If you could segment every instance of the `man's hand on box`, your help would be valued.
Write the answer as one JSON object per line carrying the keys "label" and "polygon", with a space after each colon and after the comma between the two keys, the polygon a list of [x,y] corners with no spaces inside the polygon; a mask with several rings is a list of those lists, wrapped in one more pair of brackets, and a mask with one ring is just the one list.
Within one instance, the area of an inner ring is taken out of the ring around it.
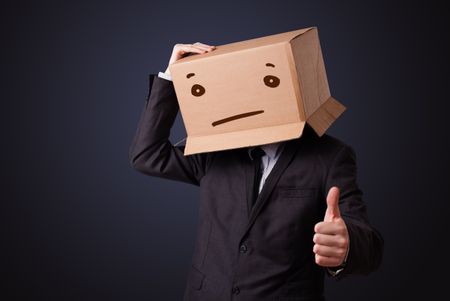
{"label": "man's hand on box", "polygon": [[166,74],[170,74],[169,67],[171,64],[185,56],[192,54],[202,54],[213,50],[217,47],[205,44],[198,42],[197,42],[193,44],[175,44],[169,61],[168,66],[165,72]]}

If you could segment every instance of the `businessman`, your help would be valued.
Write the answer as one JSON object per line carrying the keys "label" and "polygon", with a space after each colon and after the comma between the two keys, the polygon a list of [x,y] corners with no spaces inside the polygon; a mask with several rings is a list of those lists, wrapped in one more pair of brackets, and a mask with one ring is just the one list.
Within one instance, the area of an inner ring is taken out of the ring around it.
{"label": "businessman", "polygon": [[[325,273],[337,280],[351,274],[367,274],[377,269],[381,263],[383,250],[383,239],[380,233],[370,225],[362,194],[357,184],[357,171],[355,153],[351,147],[326,134],[319,137],[307,124],[301,138],[254,147],[243,148],[184,156],[184,146],[173,146],[169,139],[170,131],[179,109],[177,100],[169,69],[164,72],[149,75],[149,91],[129,153],[131,165],[144,174],[190,183],[200,187],[200,200],[199,223],[193,256],[183,300],[213,301],[230,300],[257,301],[266,300],[324,300],[323,287]],[[199,55],[212,51],[216,47],[200,43],[190,44],[175,44],[168,66],[186,55]]]}

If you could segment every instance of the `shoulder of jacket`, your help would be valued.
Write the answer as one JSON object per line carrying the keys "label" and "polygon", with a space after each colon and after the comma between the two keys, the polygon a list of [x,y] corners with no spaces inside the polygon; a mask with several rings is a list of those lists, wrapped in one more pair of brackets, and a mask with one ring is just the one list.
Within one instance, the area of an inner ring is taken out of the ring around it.
{"label": "shoulder of jacket", "polygon": [[323,136],[317,138],[320,142],[320,144],[322,144],[327,147],[334,150],[339,150],[343,148],[347,148],[350,147],[349,145],[340,139],[336,137],[332,136],[328,134],[324,134]]}
{"label": "shoulder of jacket", "polygon": [[300,137],[299,142],[301,143],[302,139],[306,142],[310,142],[307,144],[318,145],[327,149],[340,149],[343,147],[349,147],[346,143],[339,139],[333,136],[326,133],[321,136],[317,136],[319,135],[312,129],[312,127],[307,124],[306,124],[303,130],[302,136]]}
{"label": "shoulder of jacket", "polygon": [[306,127],[303,135],[298,141],[298,143],[303,144],[311,151],[307,152],[322,159],[323,161],[328,162],[336,157],[337,154],[344,150],[348,150],[352,151],[352,147],[340,139],[328,134],[325,134],[319,137],[310,127]]}

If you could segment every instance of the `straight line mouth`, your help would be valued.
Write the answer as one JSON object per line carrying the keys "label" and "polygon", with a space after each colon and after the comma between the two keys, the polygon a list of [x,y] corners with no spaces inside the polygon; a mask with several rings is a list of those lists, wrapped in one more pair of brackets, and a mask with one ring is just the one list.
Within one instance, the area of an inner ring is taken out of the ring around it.
{"label": "straight line mouth", "polygon": [[235,120],[252,116],[264,113],[264,110],[256,110],[258,111],[253,111],[235,115],[222,119],[218,120],[213,122],[212,125],[214,127],[221,124],[229,122]]}

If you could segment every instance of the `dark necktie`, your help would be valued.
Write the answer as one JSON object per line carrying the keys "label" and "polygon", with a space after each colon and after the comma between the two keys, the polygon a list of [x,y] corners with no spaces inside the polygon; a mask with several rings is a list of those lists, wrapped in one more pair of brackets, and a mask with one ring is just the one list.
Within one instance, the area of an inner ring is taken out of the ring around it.
{"label": "dark necktie", "polygon": [[253,207],[259,194],[259,188],[263,172],[262,163],[262,159],[261,159],[265,154],[265,153],[260,147],[256,147],[251,151],[251,155],[253,160],[254,168],[254,181],[252,199],[252,207]]}

